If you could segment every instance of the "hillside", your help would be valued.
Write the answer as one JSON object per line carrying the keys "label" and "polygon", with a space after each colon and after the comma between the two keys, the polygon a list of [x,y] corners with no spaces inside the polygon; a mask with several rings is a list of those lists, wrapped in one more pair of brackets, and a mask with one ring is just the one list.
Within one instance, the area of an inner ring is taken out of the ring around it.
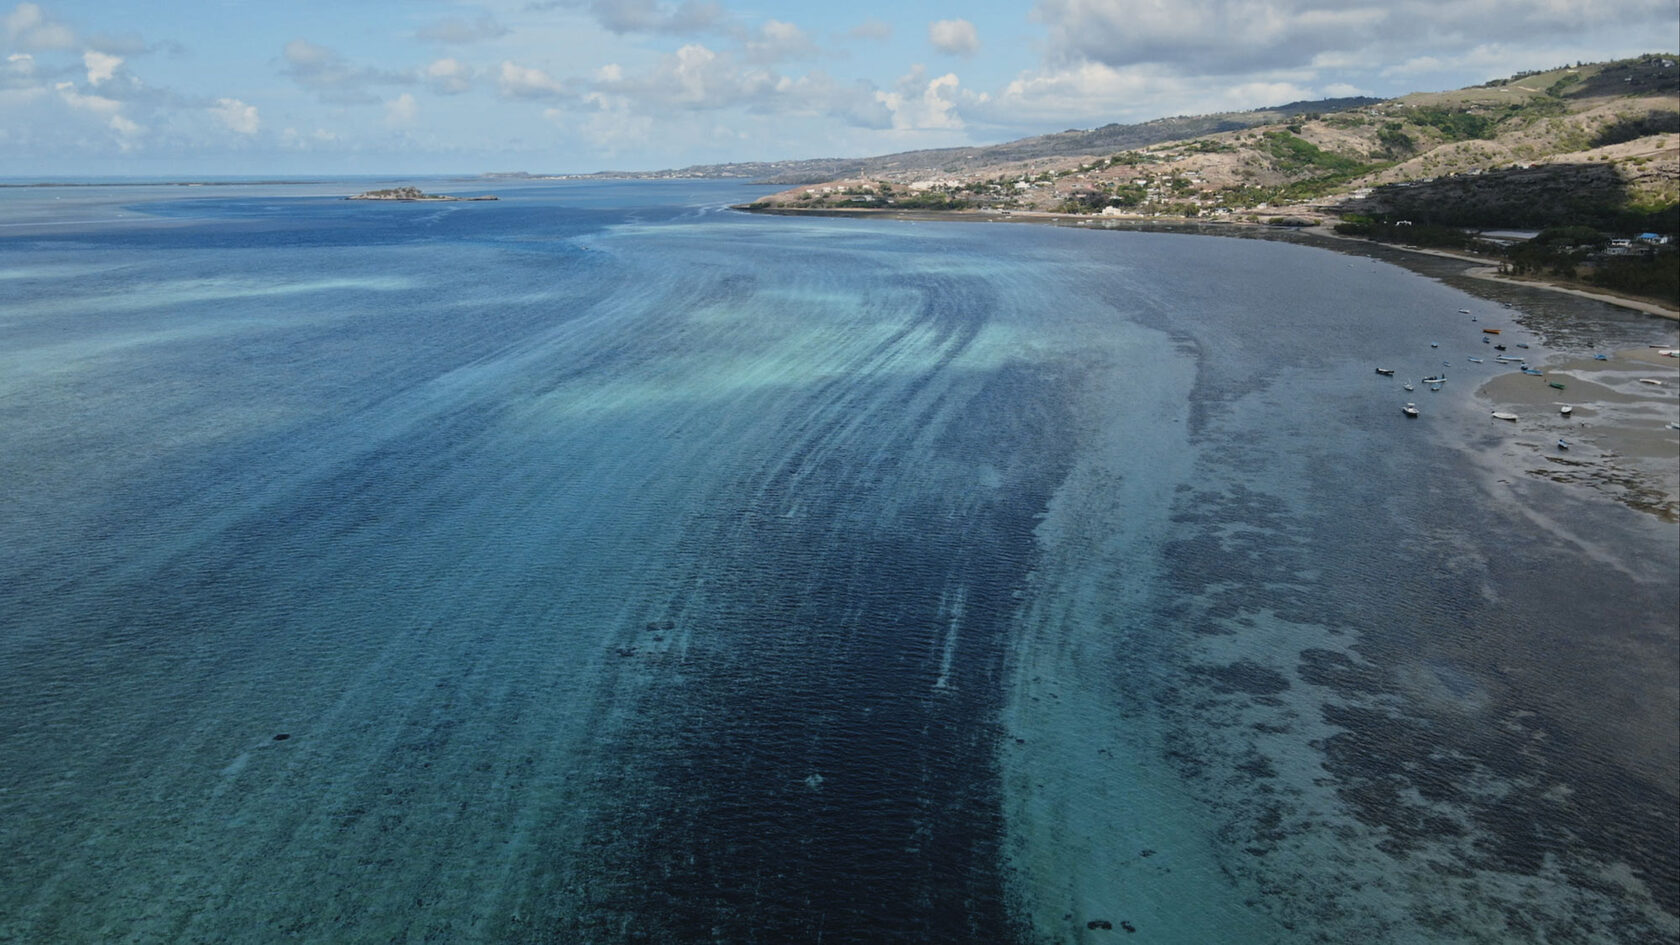
{"label": "hillside", "polygon": [[[1386,101],[1348,100],[1061,133],[985,148],[918,152],[826,165],[838,173],[816,185],[796,187],[759,201],[758,208],[817,209],[886,207],[939,210],[1040,211],[1114,216],[1254,220],[1287,215],[1316,221],[1345,216],[1482,228],[1530,228],[1576,224],[1615,230],[1675,233],[1680,192],[1680,70],[1673,55],[1649,55],[1634,59],[1526,73],[1457,91],[1414,94]],[[762,179],[786,180],[818,169],[822,162],[782,167]]]}

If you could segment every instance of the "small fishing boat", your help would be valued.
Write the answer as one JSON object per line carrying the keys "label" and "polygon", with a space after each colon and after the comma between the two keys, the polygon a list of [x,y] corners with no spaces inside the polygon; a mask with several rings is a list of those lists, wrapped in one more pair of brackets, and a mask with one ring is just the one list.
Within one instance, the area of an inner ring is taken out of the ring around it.
{"label": "small fishing boat", "polygon": [[1567,450],[1570,448],[1569,445],[1565,439],[1560,438],[1557,442],[1558,448],[1562,450]]}
{"label": "small fishing boat", "polygon": [[1409,402],[1402,408],[1404,414],[1410,418],[1417,418],[1419,415],[1419,411],[1415,404]]}
{"label": "small fishing boat", "polygon": [[1430,391],[1437,391],[1441,390],[1441,383],[1435,383],[1430,386]]}
{"label": "small fishing boat", "polygon": [[1501,333],[1503,329],[1493,328],[1482,328],[1483,333],[1491,335],[1497,335]]}
{"label": "small fishing boat", "polygon": [[1403,390],[1410,392],[1414,390],[1414,386],[1410,383],[1403,384]]}
{"label": "small fishing boat", "polygon": [[1469,309],[1462,308],[1457,311],[1462,314],[1471,314]]}
{"label": "small fishing boat", "polygon": [[1525,358],[1511,356],[1497,356],[1495,362],[1506,364],[1524,364]]}
{"label": "small fishing boat", "polygon": [[1475,357],[1469,357],[1468,360],[1473,363],[1484,363],[1484,359]]}
{"label": "small fishing boat", "polygon": [[1661,386],[1664,384],[1661,380],[1650,378],[1640,378],[1638,382],[1645,384],[1655,386]]}
{"label": "small fishing boat", "polygon": [[1430,345],[1431,348],[1438,348],[1440,343],[1434,342],[1433,341]]}
{"label": "small fishing boat", "polygon": [[1444,382],[1445,378],[1444,375],[1437,375],[1423,378],[1421,382],[1428,384],[1438,384]]}
{"label": "small fishing boat", "polygon": [[1549,382],[1549,387],[1560,390],[1566,389],[1566,385],[1563,383],[1557,382]]}
{"label": "small fishing boat", "polygon": [[1510,422],[1515,422],[1518,418],[1517,414],[1501,411],[1493,411],[1491,414],[1492,418]]}
{"label": "small fishing boat", "polygon": [[1506,346],[1502,344],[1494,346],[1495,350],[1502,351],[1508,350]]}
{"label": "small fishing boat", "polygon": [[1521,369],[1523,374],[1533,376],[1543,376],[1543,372],[1526,366]]}
{"label": "small fishing boat", "polygon": [[1594,360],[1601,361],[1607,361],[1608,357],[1603,354],[1594,354]]}
{"label": "small fishing boat", "polygon": [[1573,407],[1570,405],[1562,405],[1560,408],[1560,414],[1566,417],[1572,415]]}
{"label": "small fishing boat", "polygon": [[1395,372],[1394,369],[1378,367],[1374,370],[1377,374],[1385,376],[1393,376]]}

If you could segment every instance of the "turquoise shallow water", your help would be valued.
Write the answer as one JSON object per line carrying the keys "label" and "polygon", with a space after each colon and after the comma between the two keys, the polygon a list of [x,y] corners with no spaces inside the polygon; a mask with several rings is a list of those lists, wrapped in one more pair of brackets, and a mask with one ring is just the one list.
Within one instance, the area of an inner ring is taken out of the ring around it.
{"label": "turquoise shallow water", "polygon": [[331,187],[0,189],[0,520],[0,941],[279,941],[1106,941],[1651,941],[1680,929],[1673,721],[1677,542],[1672,526],[1599,497],[1490,466],[1484,410],[1459,372],[1412,423],[1372,364],[1433,371],[1431,340],[1476,338],[1460,307],[1545,346],[1663,341],[1673,326],[1582,304],[1565,334],[1547,334],[1542,313],[1490,303],[1392,265],[1281,242],[1010,226],[771,218],[727,212],[740,186],[672,182],[510,184],[496,203],[384,205],[333,200]]}

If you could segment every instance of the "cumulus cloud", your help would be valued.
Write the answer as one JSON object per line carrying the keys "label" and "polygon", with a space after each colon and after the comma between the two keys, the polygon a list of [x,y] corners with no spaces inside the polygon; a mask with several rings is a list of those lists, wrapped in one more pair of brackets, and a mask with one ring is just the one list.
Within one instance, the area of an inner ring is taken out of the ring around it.
{"label": "cumulus cloud", "polygon": [[236,98],[218,98],[210,111],[225,127],[239,135],[249,136],[255,135],[260,129],[259,109]]}
{"label": "cumulus cloud", "polygon": [[508,33],[507,28],[498,23],[491,15],[486,14],[471,22],[456,18],[447,19],[418,30],[416,36],[423,40],[446,44],[469,44],[498,38]]}
{"label": "cumulus cloud", "polygon": [[747,59],[754,62],[765,63],[814,55],[818,51],[816,45],[803,30],[791,23],[770,19],[760,29],[757,34],[749,36],[744,43],[743,53]]}
{"label": "cumulus cloud", "polygon": [[76,45],[75,35],[68,27],[48,19],[40,6],[33,3],[19,3],[4,19],[4,27],[8,44],[15,49],[28,52],[69,49]]}
{"label": "cumulus cloud", "polygon": [[283,50],[284,65],[281,71],[304,88],[314,92],[325,102],[344,104],[374,104],[380,100],[370,91],[370,86],[385,84],[406,84],[412,80],[406,75],[353,66],[334,50],[300,39],[287,43]]}
{"label": "cumulus cloud", "polygon": [[895,92],[878,91],[875,98],[890,112],[892,129],[900,130],[962,129],[964,123],[957,109],[961,91],[958,77],[951,72],[928,80],[924,67],[917,65],[898,81]]}
{"label": "cumulus cloud", "polygon": [[385,103],[386,114],[385,123],[388,127],[397,128],[412,127],[418,119],[418,104],[412,94],[404,92],[395,99]]}
{"label": "cumulus cloud", "polygon": [[470,67],[452,58],[443,58],[430,63],[424,71],[426,81],[434,93],[445,95],[459,94],[468,90],[472,85],[473,72]]}
{"label": "cumulus cloud", "polygon": [[124,60],[120,57],[88,49],[83,55],[83,59],[86,70],[88,82],[92,85],[97,86],[111,79]]}
{"label": "cumulus cloud", "polygon": [[503,97],[518,99],[555,99],[575,96],[576,92],[569,84],[555,79],[540,69],[520,66],[510,61],[505,61],[501,64],[498,86]]}
{"label": "cumulus cloud", "polygon": [[96,94],[84,94],[77,90],[73,82],[60,82],[54,86],[63,101],[72,108],[104,115],[114,115],[121,109],[121,103],[117,100]]}
{"label": "cumulus cloud", "polygon": [[979,41],[976,29],[971,22],[962,19],[934,21],[929,27],[929,40],[934,47],[943,53],[967,57],[979,50]]}

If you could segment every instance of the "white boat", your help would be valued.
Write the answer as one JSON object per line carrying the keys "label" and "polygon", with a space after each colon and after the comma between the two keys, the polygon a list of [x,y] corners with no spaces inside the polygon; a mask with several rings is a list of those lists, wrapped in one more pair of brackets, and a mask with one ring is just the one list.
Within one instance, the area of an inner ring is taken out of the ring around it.
{"label": "white boat", "polygon": [[1564,405],[1560,407],[1560,414],[1564,416],[1568,416],[1572,414],[1573,408],[1571,405]]}
{"label": "white boat", "polygon": [[1407,384],[1403,385],[1403,389],[1409,392],[1414,390],[1414,386],[1408,382]]}
{"label": "white boat", "polygon": [[1469,357],[1468,360],[1473,363],[1484,363],[1484,359],[1475,357]]}
{"label": "white boat", "polygon": [[1647,378],[1640,378],[1638,382],[1645,384],[1656,386],[1662,386],[1663,382],[1659,379]]}
{"label": "white boat", "polygon": [[1378,367],[1374,370],[1377,374],[1385,376],[1393,376],[1395,372],[1393,368],[1386,368]]}
{"label": "white boat", "polygon": [[1506,421],[1515,422],[1518,418],[1517,414],[1501,411],[1495,411],[1491,413],[1492,418]]}
{"label": "white boat", "polygon": [[1438,384],[1444,382],[1445,378],[1444,375],[1437,375],[1423,378],[1421,382],[1428,384]]}
{"label": "white boat", "polygon": [[1557,442],[1558,449],[1567,450],[1570,448],[1566,440],[1560,438]]}
{"label": "white boat", "polygon": [[1415,418],[1419,416],[1419,411],[1414,403],[1407,403],[1403,408],[1403,413],[1410,418]]}

